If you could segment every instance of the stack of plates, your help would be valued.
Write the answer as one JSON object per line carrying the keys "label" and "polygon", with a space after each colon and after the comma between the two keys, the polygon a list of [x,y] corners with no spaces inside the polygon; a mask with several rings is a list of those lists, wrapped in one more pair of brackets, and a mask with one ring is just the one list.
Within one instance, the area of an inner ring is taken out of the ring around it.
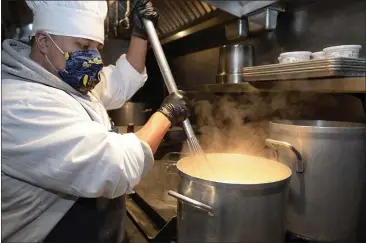
{"label": "stack of plates", "polygon": [[319,78],[342,77],[366,77],[366,59],[362,58],[352,58],[338,57],[340,58],[318,59],[294,63],[289,63],[265,65],[244,68],[244,77],[245,81],[259,81],[282,80],[298,79]]}

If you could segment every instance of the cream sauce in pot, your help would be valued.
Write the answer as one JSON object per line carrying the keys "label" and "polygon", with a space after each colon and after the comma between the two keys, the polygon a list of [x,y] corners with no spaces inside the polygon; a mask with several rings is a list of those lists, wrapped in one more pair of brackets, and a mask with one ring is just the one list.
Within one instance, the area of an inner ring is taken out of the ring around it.
{"label": "cream sauce in pot", "polygon": [[182,172],[193,177],[210,181],[234,184],[259,184],[270,183],[284,180],[290,177],[292,173],[291,169],[285,165],[275,161],[263,158],[239,154],[232,154],[219,153],[215,154],[206,154],[207,162],[204,158],[197,156],[188,157],[181,160],[177,163],[177,168]]}

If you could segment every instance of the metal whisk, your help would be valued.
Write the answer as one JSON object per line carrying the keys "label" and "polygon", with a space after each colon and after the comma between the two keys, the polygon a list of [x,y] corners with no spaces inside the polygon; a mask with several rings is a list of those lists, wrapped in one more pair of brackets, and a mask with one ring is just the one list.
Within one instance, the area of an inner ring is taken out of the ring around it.
{"label": "metal whisk", "polygon": [[[163,50],[153,23],[149,20],[144,19],[144,24],[151,44],[158,63],[159,67],[164,79],[167,88],[169,93],[172,93],[178,91],[176,84],[167,61]],[[204,156],[204,153],[197,139],[190,123],[189,119],[186,119],[183,123],[183,128],[186,134],[188,140],[188,144],[193,154],[196,155]]]}
{"label": "metal whisk", "polygon": [[183,128],[185,132],[187,137],[187,141],[192,153],[195,155],[197,155],[204,156],[204,152],[201,147],[196,137],[191,125],[190,121],[187,118],[183,123]]}

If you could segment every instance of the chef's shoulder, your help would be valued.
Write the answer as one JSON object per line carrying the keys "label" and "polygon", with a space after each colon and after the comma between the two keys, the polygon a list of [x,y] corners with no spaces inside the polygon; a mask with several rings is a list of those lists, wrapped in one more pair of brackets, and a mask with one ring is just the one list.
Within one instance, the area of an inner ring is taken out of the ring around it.
{"label": "chef's shoulder", "polygon": [[49,110],[54,116],[60,115],[70,109],[75,113],[75,112],[81,115],[85,115],[87,119],[90,119],[88,115],[79,103],[69,94],[62,90],[42,84],[13,79],[2,79],[2,107],[3,117],[12,112],[17,111],[17,115],[20,115],[19,111],[22,111],[28,115],[33,111],[35,112]]}

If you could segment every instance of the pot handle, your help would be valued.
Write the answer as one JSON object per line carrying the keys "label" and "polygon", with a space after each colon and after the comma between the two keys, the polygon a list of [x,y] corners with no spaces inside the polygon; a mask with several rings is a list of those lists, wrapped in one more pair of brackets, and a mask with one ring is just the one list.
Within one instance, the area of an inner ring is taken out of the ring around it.
{"label": "pot handle", "polygon": [[211,215],[213,215],[211,207],[207,205],[195,200],[171,190],[169,190],[168,193],[171,196],[183,202],[190,204],[190,205],[207,212]]}
{"label": "pot handle", "polygon": [[304,163],[304,161],[300,152],[291,144],[287,142],[271,139],[266,139],[265,141],[268,146],[273,149],[277,151],[277,147],[284,147],[290,149],[295,155],[297,159],[296,164],[296,172],[301,173],[303,173],[305,168]]}

